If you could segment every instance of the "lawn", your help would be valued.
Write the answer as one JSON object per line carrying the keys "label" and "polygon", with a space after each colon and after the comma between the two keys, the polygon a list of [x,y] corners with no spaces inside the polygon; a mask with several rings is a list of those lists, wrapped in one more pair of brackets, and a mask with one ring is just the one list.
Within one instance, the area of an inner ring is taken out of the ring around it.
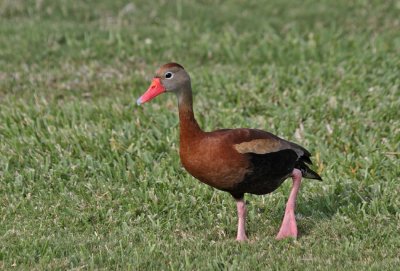
{"label": "lawn", "polygon": [[[102,1],[0,0],[0,269],[36,270],[71,269],[190,270],[394,270],[400,266],[400,88],[400,1],[279,1],[181,1]],[[323,182],[304,180],[298,200],[297,211],[300,236],[297,240],[275,241],[291,185],[289,180],[273,194],[262,196],[245,195],[248,202],[248,243],[236,243],[236,206],[230,195],[202,184],[185,172],[179,161],[177,104],[174,95],[164,95],[138,108],[134,102],[147,88],[154,72],[160,64],[171,61],[180,62],[192,76],[195,114],[202,128],[209,131],[217,128],[246,127],[263,129],[303,145],[313,153],[314,168],[323,178]]]}

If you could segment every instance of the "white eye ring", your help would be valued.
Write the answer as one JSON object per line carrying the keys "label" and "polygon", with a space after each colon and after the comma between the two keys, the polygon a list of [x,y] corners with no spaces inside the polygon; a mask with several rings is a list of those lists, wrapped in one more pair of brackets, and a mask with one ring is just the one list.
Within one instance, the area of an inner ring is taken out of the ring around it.
{"label": "white eye ring", "polygon": [[168,79],[172,79],[173,77],[173,73],[171,72],[166,72],[165,74],[165,78]]}

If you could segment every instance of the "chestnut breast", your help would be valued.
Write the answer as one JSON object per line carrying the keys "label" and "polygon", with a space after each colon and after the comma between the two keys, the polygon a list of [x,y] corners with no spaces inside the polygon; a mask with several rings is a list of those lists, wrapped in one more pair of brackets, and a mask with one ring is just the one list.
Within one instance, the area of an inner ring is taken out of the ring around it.
{"label": "chestnut breast", "polygon": [[202,182],[221,190],[228,190],[232,188],[243,180],[245,175],[249,170],[249,162],[245,155],[238,152],[234,147],[235,139],[228,131],[221,130],[219,131],[203,133],[200,136],[192,138],[181,138],[180,147],[180,155],[182,164],[189,173]]}

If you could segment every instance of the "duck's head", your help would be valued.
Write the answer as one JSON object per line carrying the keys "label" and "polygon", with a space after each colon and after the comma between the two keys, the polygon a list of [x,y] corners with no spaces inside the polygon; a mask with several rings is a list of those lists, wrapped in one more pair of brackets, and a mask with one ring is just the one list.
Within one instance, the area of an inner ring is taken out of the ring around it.
{"label": "duck's head", "polygon": [[157,71],[148,90],[137,100],[137,105],[147,102],[151,100],[157,96],[165,92],[175,92],[176,94],[180,94],[185,91],[191,91],[191,84],[189,75],[181,65],[177,63],[167,63],[160,67]]}

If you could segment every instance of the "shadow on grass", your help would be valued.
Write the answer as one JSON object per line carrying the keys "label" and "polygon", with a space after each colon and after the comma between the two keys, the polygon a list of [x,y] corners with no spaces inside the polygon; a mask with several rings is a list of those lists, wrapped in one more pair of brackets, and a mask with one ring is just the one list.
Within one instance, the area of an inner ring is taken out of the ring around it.
{"label": "shadow on grass", "polygon": [[[308,235],[321,223],[329,221],[332,217],[338,213],[339,209],[344,208],[350,203],[342,199],[333,191],[327,191],[322,195],[317,195],[299,200],[296,205],[296,214],[298,230],[298,239]],[[270,219],[273,223],[277,233],[282,222],[285,210],[285,203],[277,208],[273,208],[269,214]],[[262,212],[265,213],[263,208]]]}
{"label": "shadow on grass", "polygon": [[318,195],[301,200],[297,205],[296,214],[299,218],[297,223],[299,232],[299,239],[310,234],[314,228],[319,226],[319,224],[327,221],[331,220],[332,217],[338,213],[340,209],[345,208],[350,204],[350,202],[342,199],[335,191],[325,191],[325,193],[321,195]]}

